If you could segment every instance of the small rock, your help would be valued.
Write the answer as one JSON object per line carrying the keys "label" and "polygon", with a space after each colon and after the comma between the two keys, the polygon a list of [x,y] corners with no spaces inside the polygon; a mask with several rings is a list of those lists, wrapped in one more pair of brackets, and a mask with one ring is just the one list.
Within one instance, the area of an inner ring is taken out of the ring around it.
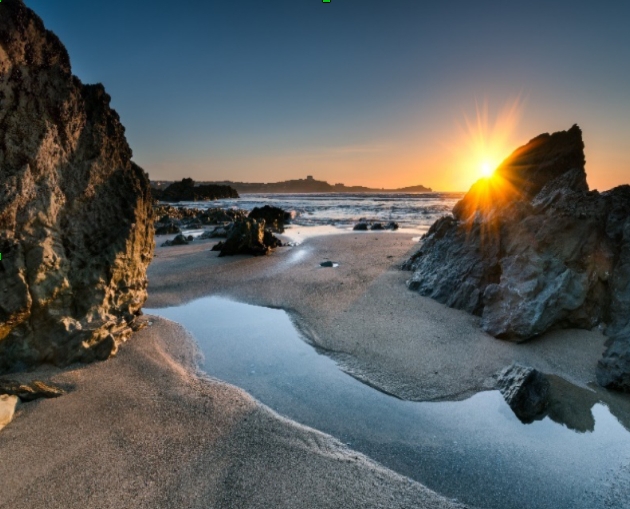
{"label": "small rock", "polygon": [[355,231],[367,231],[369,227],[368,223],[366,222],[360,222],[356,224],[353,229]]}
{"label": "small rock", "polygon": [[55,398],[61,396],[66,393],[62,389],[45,383],[40,381],[35,381],[28,383],[23,383],[12,380],[0,380],[0,395],[18,396],[22,401],[27,402],[33,401],[40,398]]}
{"label": "small rock", "polygon": [[338,267],[339,265],[338,263],[331,261],[326,261],[319,264],[321,265],[319,266],[329,268]]}
{"label": "small rock", "polygon": [[181,233],[180,229],[177,225],[173,224],[167,224],[165,225],[157,226],[155,230],[155,235],[167,235],[172,234]]}
{"label": "small rock", "polygon": [[[189,239],[184,236],[185,235],[179,234],[173,240],[167,241],[162,244],[162,247],[165,247],[177,245],[185,245],[189,244]],[[188,236],[191,237],[192,239],[192,236]]]}
{"label": "small rock", "polygon": [[546,376],[533,368],[512,364],[502,370],[498,376],[497,385],[504,398],[519,419],[524,423],[530,423],[543,417],[547,408],[550,383]]}
{"label": "small rock", "polygon": [[382,223],[378,222],[374,223],[373,223],[370,228],[372,230],[382,230],[384,229]]}
{"label": "small rock", "polygon": [[0,430],[10,423],[12,421],[18,401],[18,397],[10,395],[0,395]]}
{"label": "small rock", "polygon": [[393,222],[389,222],[385,225],[385,229],[395,231],[399,229],[399,224],[395,222],[391,221]]}

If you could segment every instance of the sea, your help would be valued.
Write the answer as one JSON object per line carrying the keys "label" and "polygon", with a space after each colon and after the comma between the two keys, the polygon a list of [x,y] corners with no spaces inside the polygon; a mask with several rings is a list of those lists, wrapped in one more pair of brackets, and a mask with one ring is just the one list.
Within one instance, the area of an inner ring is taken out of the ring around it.
{"label": "sea", "polygon": [[304,194],[243,194],[239,199],[224,199],[211,202],[182,202],[180,206],[203,208],[243,209],[249,211],[256,207],[267,205],[276,206],[292,214],[291,224],[306,227],[332,226],[341,229],[348,229],[361,220],[384,222],[396,221],[402,229],[424,232],[440,217],[450,214],[453,206],[465,193],[435,193],[418,194],[372,193],[368,194],[348,193]]}

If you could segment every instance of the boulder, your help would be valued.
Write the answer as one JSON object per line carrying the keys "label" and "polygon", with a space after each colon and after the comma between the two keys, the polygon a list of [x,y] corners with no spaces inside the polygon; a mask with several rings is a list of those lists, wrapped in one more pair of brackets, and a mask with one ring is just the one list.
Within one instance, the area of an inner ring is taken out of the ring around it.
{"label": "boulder", "polygon": [[260,207],[256,207],[249,213],[248,218],[256,220],[264,220],[267,229],[274,232],[283,233],[285,222],[288,222],[291,218],[291,214],[280,208],[267,205]]}
{"label": "boulder", "polygon": [[[621,186],[606,192],[589,191],[586,181],[584,150],[581,131],[577,125],[566,131],[538,136],[517,150],[499,166],[492,177],[478,181],[454,207],[452,216],[443,217],[433,224],[417,252],[403,266],[414,273],[407,283],[410,288],[446,304],[481,316],[481,328],[496,337],[516,341],[524,341],[554,329],[572,327],[590,329],[604,322],[608,324],[607,334],[613,336],[630,322],[630,186]],[[613,364],[603,362],[600,371]]]}
{"label": "boulder", "polygon": [[379,222],[375,222],[370,226],[370,230],[374,230],[378,231],[380,230],[384,230],[383,224]]}
{"label": "boulder", "polygon": [[39,381],[33,381],[29,383],[22,383],[17,381],[0,379],[0,395],[4,394],[18,397],[24,402],[28,402],[43,398],[56,398],[61,396],[66,393],[61,388]]}
{"label": "boulder", "polygon": [[630,392],[630,330],[610,338],[609,337],[608,346],[601,359],[599,360],[596,374],[598,383],[603,386],[612,389],[626,392]]}
{"label": "boulder", "polygon": [[162,247],[166,247],[178,245],[188,245],[191,240],[192,242],[192,236],[187,237],[182,234],[178,234],[174,239],[165,241],[161,246]]}
{"label": "boulder", "polygon": [[225,242],[220,242],[211,249],[214,251],[220,251],[219,256],[231,256],[241,254],[248,254],[256,256],[266,255],[274,248],[282,246],[282,242],[265,229],[265,220],[258,221],[250,218],[234,223]]}
{"label": "boulder", "polygon": [[77,361],[86,362],[110,356],[132,332],[130,324],[147,298],[146,270],[153,253],[153,218],[148,176],[134,162],[118,115],[110,106],[110,98],[102,85],[84,85],[72,74],[68,54],[58,38],[45,28],[41,20],[19,0],[2,2],[0,22],[0,228],[0,372],[18,371],[41,363],[64,365]]}
{"label": "boulder", "polygon": [[357,223],[353,228],[354,231],[367,231],[369,228],[369,224],[366,222],[360,221],[362,222]]}
{"label": "boulder", "polygon": [[518,418],[525,423],[530,423],[536,420],[540,420],[546,416],[546,411],[549,404],[549,396],[550,382],[543,374],[532,368],[521,366],[517,364],[513,364],[500,371],[497,380],[497,385],[505,400]]}
{"label": "boulder", "polygon": [[395,222],[391,221],[387,223],[384,228],[387,230],[390,230],[395,231],[399,229],[399,224]]}

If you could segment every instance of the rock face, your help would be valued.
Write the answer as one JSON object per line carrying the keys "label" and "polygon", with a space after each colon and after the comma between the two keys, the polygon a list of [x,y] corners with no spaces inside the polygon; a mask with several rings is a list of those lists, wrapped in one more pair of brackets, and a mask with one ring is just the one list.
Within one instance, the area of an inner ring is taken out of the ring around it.
{"label": "rock face", "polygon": [[63,365],[73,362],[107,358],[131,332],[130,324],[146,299],[146,269],[152,257],[153,235],[151,200],[148,176],[131,161],[132,154],[117,114],[109,106],[110,99],[102,85],[83,85],[71,72],[68,54],[56,36],[45,29],[41,20],[19,0],[8,0],[1,3],[0,30],[0,253],[0,372],[11,371],[44,362]]}
{"label": "rock face", "polygon": [[[483,329],[496,337],[518,341],[523,341],[555,328],[577,327],[589,329],[601,323],[608,324],[607,334],[616,337],[627,327],[630,317],[630,186],[621,186],[603,193],[588,190],[581,129],[574,125],[569,131],[540,135],[514,152],[496,171],[492,178],[479,180],[453,209],[453,216],[440,219],[431,227],[420,249],[403,267],[415,272],[408,283],[409,287],[450,306],[480,315]],[[605,370],[609,364],[600,364],[600,370]]]}
{"label": "rock face", "polygon": [[550,382],[543,374],[532,368],[512,364],[501,371],[497,380],[497,385],[505,400],[520,420],[525,423],[530,423],[535,420],[544,418],[549,402],[549,396]]}
{"label": "rock face", "polygon": [[228,234],[227,238],[225,242],[220,242],[211,249],[214,251],[220,251],[219,256],[231,256],[239,254],[248,254],[256,256],[267,255],[274,248],[282,246],[282,242],[265,229],[265,220],[245,219],[234,223]]}
{"label": "rock face", "polygon": [[175,182],[162,191],[156,189],[152,189],[152,194],[154,199],[168,202],[191,201],[202,201],[215,200],[223,198],[239,198],[238,193],[231,187],[223,185],[196,185],[193,179],[189,178],[185,178],[180,182]]}

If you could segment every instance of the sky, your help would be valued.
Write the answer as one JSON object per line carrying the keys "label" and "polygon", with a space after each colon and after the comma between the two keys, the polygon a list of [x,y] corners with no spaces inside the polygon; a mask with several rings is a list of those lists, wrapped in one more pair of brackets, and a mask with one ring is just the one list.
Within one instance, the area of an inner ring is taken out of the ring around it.
{"label": "sky", "polygon": [[135,160],[155,181],[180,179],[272,182],[309,176],[330,182],[391,188],[422,184],[441,191],[463,191],[516,148],[541,133],[566,130],[576,123],[583,129],[590,188],[605,190],[630,181],[630,1],[508,1],[330,0],[224,0],[148,1],[25,0],[68,48],[74,72],[84,83],[103,82],[126,129]]}

